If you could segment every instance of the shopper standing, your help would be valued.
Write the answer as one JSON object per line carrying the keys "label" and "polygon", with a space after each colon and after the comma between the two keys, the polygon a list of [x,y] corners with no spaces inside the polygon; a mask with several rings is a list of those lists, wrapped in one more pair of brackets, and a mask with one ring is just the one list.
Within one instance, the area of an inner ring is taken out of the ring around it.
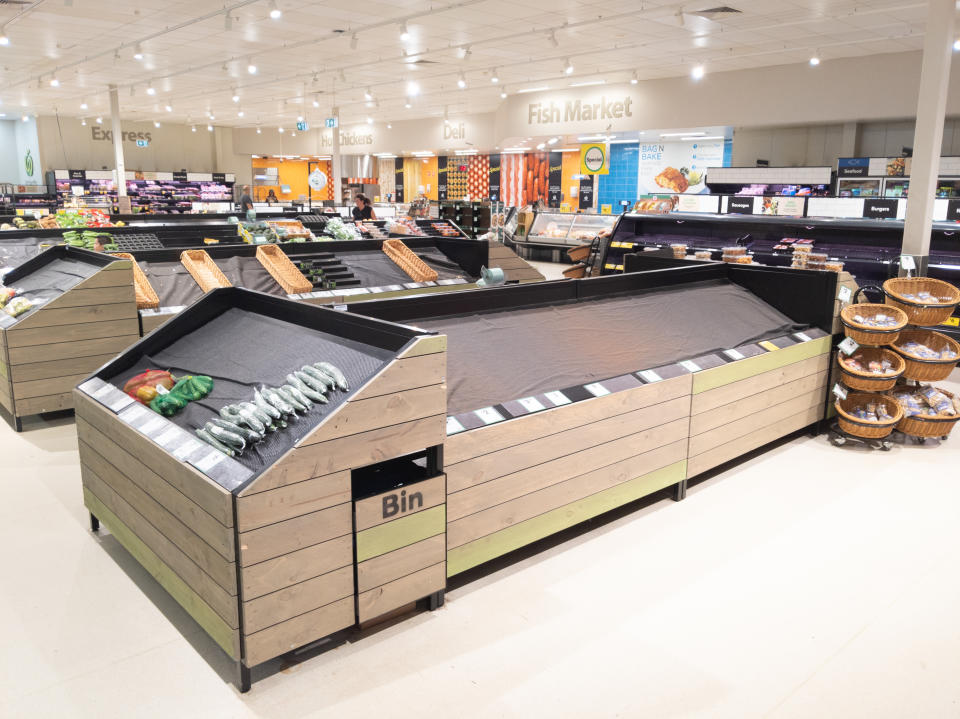
{"label": "shopper standing", "polygon": [[355,198],[355,206],[352,211],[354,221],[371,220],[377,220],[370,199],[362,193],[358,193]]}
{"label": "shopper standing", "polygon": [[240,200],[240,211],[246,213],[247,221],[255,221],[255,213],[253,201],[250,192],[250,188],[249,184],[242,187],[242,194]]}

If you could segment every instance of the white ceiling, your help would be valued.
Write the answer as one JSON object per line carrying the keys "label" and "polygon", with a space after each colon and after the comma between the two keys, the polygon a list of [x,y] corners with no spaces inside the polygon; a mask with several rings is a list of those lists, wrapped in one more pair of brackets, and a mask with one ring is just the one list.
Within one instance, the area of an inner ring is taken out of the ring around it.
{"label": "white ceiling", "polygon": [[[547,84],[554,88],[597,79],[623,83],[635,72],[640,80],[687,75],[695,64],[703,64],[708,73],[806,61],[815,54],[823,63],[811,72],[829,72],[829,59],[922,49],[926,3],[901,0],[709,0],[679,3],[631,0],[277,0],[282,17],[270,19],[270,0],[0,0],[0,27],[5,26],[11,44],[0,47],[0,109],[8,118],[27,113],[95,118],[109,115],[108,85],[117,84],[123,119],[206,123],[212,111],[217,126],[292,125],[299,115],[318,125],[336,104],[345,123],[371,117],[378,121],[493,111],[501,101],[500,92]],[[708,20],[691,13],[725,4],[742,11]],[[413,80],[421,90],[406,109],[406,86]],[[400,41],[400,22],[407,21],[411,39]],[[143,47],[143,60],[133,59],[137,43]],[[457,87],[462,72],[468,87]],[[575,70],[564,74],[567,58]],[[257,66],[256,74],[247,73],[250,62]],[[375,102],[364,100],[368,88]],[[235,89],[241,101],[230,101]],[[495,70],[500,84],[490,82]]]}

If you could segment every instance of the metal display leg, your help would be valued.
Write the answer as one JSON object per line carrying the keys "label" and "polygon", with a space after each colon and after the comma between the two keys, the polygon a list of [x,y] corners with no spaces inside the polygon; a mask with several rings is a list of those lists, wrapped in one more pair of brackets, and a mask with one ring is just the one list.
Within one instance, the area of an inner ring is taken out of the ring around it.
{"label": "metal display leg", "polygon": [[687,489],[687,480],[685,479],[674,485],[674,490],[673,497],[674,501],[680,501],[684,499],[686,495]]}
{"label": "metal display leg", "polygon": [[251,687],[251,671],[242,661],[237,663],[238,667],[238,688],[241,693],[246,693],[250,691]]}
{"label": "metal display leg", "polygon": [[441,590],[432,594],[427,597],[428,610],[433,611],[443,606],[445,591]]}
{"label": "metal display leg", "polygon": [[100,526],[100,522],[98,518],[94,514],[90,513],[89,515],[90,521],[90,525],[91,531],[95,533],[99,532]]}

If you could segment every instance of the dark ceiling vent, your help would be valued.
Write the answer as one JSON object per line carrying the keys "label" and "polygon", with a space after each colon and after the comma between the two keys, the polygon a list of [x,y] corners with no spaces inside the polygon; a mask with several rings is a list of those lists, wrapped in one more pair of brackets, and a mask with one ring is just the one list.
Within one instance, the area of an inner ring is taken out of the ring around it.
{"label": "dark ceiling vent", "polygon": [[740,14],[741,11],[728,6],[717,6],[719,7],[690,12],[689,14],[703,17],[710,20],[714,20],[719,16],[730,14]]}

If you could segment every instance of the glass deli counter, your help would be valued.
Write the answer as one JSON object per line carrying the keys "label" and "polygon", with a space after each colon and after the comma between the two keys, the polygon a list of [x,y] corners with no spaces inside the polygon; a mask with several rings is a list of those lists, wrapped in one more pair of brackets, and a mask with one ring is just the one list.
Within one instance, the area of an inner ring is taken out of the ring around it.
{"label": "glass deli counter", "polygon": [[526,244],[553,247],[569,247],[588,243],[603,229],[612,228],[618,217],[614,215],[576,214],[553,212],[538,212],[526,238],[517,238]]}

